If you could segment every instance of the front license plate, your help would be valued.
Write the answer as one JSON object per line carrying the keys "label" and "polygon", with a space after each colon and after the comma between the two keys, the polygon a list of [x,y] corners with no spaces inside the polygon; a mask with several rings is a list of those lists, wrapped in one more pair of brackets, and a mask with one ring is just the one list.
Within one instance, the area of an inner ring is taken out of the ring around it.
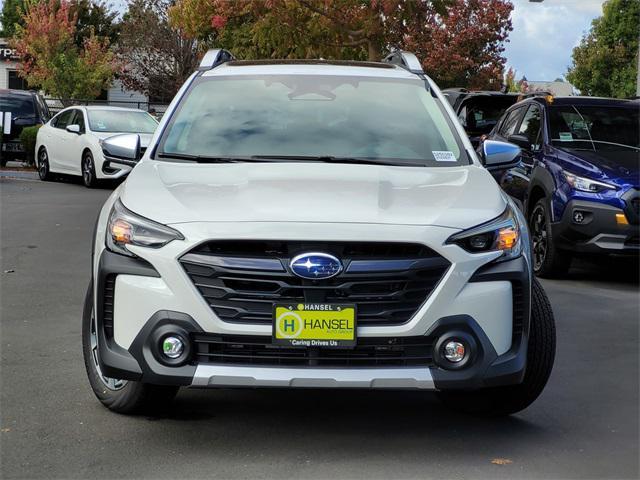
{"label": "front license plate", "polygon": [[354,346],[356,342],[356,306],[352,304],[275,304],[274,309],[273,336],[273,344],[308,347],[325,347],[334,348]]}

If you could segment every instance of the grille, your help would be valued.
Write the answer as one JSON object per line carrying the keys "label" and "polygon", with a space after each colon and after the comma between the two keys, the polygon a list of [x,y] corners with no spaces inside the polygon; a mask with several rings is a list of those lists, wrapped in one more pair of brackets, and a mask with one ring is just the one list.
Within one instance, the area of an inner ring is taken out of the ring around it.
{"label": "grille", "polygon": [[103,325],[106,337],[109,338],[113,338],[114,318],[114,298],[116,274],[110,274],[105,278],[103,298]]}
{"label": "grille", "polygon": [[[223,321],[235,323],[271,324],[274,303],[356,303],[358,325],[398,325],[408,321],[431,293],[450,265],[446,259],[424,246],[416,244],[363,242],[359,243],[320,243],[235,241],[231,242],[209,242],[183,256],[180,261],[184,269],[217,316]],[[288,267],[290,259],[301,253],[314,251],[331,253],[342,260],[344,271],[332,279],[306,280],[293,276]]]}
{"label": "grille", "polygon": [[349,349],[334,349],[306,348],[271,345],[271,337],[263,336],[239,336],[204,334],[193,334],[192,339],[195,346],[195,362],[200,363],[233,364],[272,366],[316,366],[320,367],[335,366],[345,367],[350,366],[360,367],[381,366],[431,366],[433,342],[429,337],[404,337],[392,338],[362,337],[358,339],[358,345]]}

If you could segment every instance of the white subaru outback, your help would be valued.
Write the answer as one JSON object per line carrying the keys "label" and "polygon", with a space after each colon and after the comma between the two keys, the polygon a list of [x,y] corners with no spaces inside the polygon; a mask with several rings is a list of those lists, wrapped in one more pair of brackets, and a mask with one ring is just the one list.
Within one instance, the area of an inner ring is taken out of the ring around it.
{"label": "white subaru outback", "polygon": [[544,291],[532,277],[527,228],[521,214],[485,168],[506,168],[519,160],[519,148],[506,143],[486,141],[479,160],[447,101],[410,52],[395,52],[382,62],[290,61],[239,61],[225,50],[212,50],[177,94],[144,154],[137,135],[123,135],[103,141],[104,154],[112,163],[137,164],[125,183],[115,190],[99,213],[93,247],[92,279],[87,293],[83,319],[83,347],[88,378],[99,401],[116,412],[136,412],[169,402],[181,387],[250,387],[416,389],[433,390],[452,408],[490,415],[510,414],[526,408],[544,389],[556,354],[554,318]]}

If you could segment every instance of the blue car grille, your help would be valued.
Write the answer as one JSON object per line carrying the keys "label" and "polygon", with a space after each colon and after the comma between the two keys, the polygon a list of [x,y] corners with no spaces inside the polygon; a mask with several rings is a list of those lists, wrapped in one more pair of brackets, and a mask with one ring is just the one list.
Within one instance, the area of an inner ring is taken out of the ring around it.
{"label": "blue car grille", "polygon": [[[357,305],[357,320],[359,325],[396,325],[408,322],[435,288],[451,264],[443,257],[424,246],[416,244],[360,242],[269,242],[251,241],[217,242],[212,241],[199,246],[181,258],[180,262],[198,290],[218,317],[225,322],[253,324],[271,324],[274,303],[352,303]],[[331,279],[307,280],[293,275],[289,267],[289,261],[297,255],[311,251],[329,253],[342,261],[343,271]]]}

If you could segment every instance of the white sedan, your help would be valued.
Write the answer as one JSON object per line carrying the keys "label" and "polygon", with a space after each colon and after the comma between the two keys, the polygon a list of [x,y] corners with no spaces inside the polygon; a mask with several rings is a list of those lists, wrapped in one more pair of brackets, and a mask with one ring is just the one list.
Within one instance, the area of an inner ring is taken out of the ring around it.
{"label": "white sedan", "polygon": [[38,130],[36,146],[36,158],[39,175],[42,180],[48,180],[56,173],[82,176],[85,186],[93,188],[99,180],[120,178],[130,173],[132,166],[106,161],[101,146],[101,141],[114,135],[135,133],[140,135],[142,150],[148,144],[158,124],[154,117],[142,110],[101,106],[75,106],[64,109]]}

